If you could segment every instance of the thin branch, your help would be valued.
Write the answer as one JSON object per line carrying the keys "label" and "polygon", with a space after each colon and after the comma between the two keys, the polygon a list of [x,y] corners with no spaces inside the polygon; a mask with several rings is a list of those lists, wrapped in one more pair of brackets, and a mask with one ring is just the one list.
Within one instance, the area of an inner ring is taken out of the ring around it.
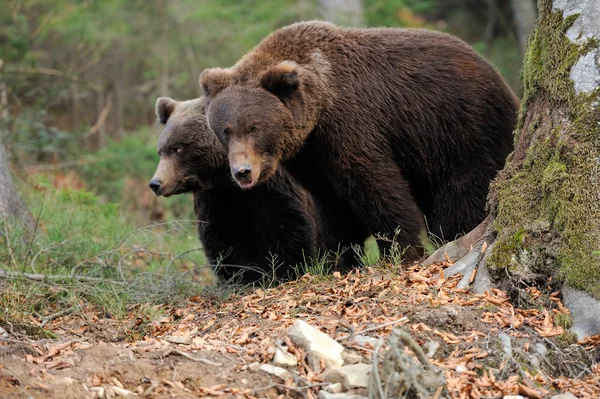
{"label": "thin branch", "polygon": [[54,320],[55,319],[69,314],[72,313],[80,307],[76,306],[73,306],[73,307],[66,309],[63,310],[53,314],[43,317],[41,322],[40,327],[44,327],[47,323]]}
{"label": "thin branch", "polygon": [[80,83],[89,88],[96,91],[102,91],[102,86],[99,84],[85,80],[76,75],[70,74],[56,69],[40,67],[41,68],[18,67],[16,68],[8,66],[5,69],[5,71],[15,73],[23,73],[38,74],[54,76],[63,78],[78,83]]}
{"label": "thin branch", "polygon": [[49,281],[72,280],[92,282],[104,282],[122,285],[125,285],[129,283],[128,281],[118,281],[95,277],[75,275],[51,275],[37,274],[27,273],[13,272],[4,270],[0,270],[0,278],[20,278],[20,277],[35,281]]}
{"label": "thin branch", "polygon": [[343,337],[337,339],[337,341],[344,341],[349,339],[357,335],[363,334],[364,333],[376,331],[389,326],[394,325],[401,322],[407,321],[409,319],[406,317],[402,317],[402,318],[376,326],[351,333],[350,335]]}
{"label": "thin branch", "polygon": [[86,136],[87,137],[94,135],[105,123],[109,113],[112,106],[112,92],[109,92],[108,95],[105,106],[100,113],[96,122],[89,131]]}
{"label": "thin branch", "polygon": [[195,362],[197,362],[217,367],[219,367],[223,365],[220,363],[213,362],[207,359],[193,356],[187,353],[177,349],[169,349],[161,356],[166,357],[172,354],[179,355],[184,357]]}

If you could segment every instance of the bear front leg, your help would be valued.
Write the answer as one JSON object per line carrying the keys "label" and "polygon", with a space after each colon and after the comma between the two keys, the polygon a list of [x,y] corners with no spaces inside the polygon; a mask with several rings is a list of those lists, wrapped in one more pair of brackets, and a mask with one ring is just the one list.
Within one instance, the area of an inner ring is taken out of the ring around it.
{"label": "bear front leg", "polygon": [[412,196],[408,182],[404,179],[398,166],[390,160],[380,159],[365,162],[363,157],[359,162],[354,163],[351,168],[344,170],[345,180],[337,182],[337,187],[353,211],[356,218],[366,229],[370,235],[379,236],[378,245],[382,254],[390,254],[393,244],[398,244],[404,252],[405,260],[415,260],[423,255],[423,244],[421,240],[426,233],[423,215]]}
{"label": "bear front leg", "polygon": [[221,229],[212,225],[204,225],[199,228],[200,239],[206,256],[213,270],[221,282],[232,283],[250,284],[259,281],[263,276],[253,264],[252,258],[245,249],[243,243],[234,241],[231,236],[231,232],[226,230]]}

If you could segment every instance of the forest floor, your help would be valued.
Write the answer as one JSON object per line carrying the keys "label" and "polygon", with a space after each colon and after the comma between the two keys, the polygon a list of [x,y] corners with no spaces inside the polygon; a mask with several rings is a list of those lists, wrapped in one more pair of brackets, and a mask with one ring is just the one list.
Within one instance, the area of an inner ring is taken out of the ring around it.
{"label": "forest floor", "polygon": [[[395,327],[407,332],[421,345],[429,349],[433,364],[444,371],[447,387],[438,393],[438,398],[502,398],[505,394],[542,399],[567,391],[579,398],[600,398],[600,335],[579,342],[567,329],[570,319],[557,293],[544,293],[532,288],[527,298],[519,298],[519,307],[503,292],[497,290],[478,296],[457,288],[457,278],[433,278],[450,264],[442,264],[424,268],[417,266],[400,269],[390,266],[363,269],[344,276],[305,276],[299,280],[272,288],[232,294],[225,299],[214,297],[193,297],[179,307],[163,306],[158,318],[140,318],[140,305],[128,310],[128,318],[116,318],[93,309],[83,309],[71,314],[49,313],[51,317],[30,319],[25,323],[0,323],[5,331],[0,339],[0,398],[91,398],[107,397],[185,398],[208,397],[237,398],[317,397],[322,385],[321,370],[312,370],[304,359],[304,352],[285,337],[287,330],[297,318],[317,327],[369,363],[379,347],[363,340],[359,342],[352,340],[355,336],[386,338]],[[257,369],[258,364],[271,363],[278,342],[285,342],[299,360],[295,379],[284,381]],[[51,333],[53,338],[40,338],[33,327],[43,325],[43,330]],[[367,396],[367,389],[356,389],[355,394]]]}

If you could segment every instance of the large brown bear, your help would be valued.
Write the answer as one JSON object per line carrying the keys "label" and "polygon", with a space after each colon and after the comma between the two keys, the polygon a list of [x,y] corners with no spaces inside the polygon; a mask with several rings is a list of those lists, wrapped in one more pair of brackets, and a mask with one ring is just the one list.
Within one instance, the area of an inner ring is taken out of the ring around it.
{"label": "large brown bear", "polygon": [[[322,212],[321,229],[329,247],[361,243],[372,233],[393,236],[399,244],[408,248],[407,257],[412,260],[421,254],[421,238],[426,226],[439,237],[451,239],[470,230],[483,220],[488,186],[512,149],[512,131],[516,121],[518,100],[494,68],[462,41],[440,32],[390,28],[355,29],[341,28],[322,22],[302,22],[275,31],[230,69],[215,68],[205,70],[200,78],[209,125],[228,149],[231,172],[240,186],[247,189],[268,181],[283,164],[311,193]],[[380,249],[388,249],[390,244],[380,243]]]}
{"label": "large brown bear", "polygon": [[149,185],[156,195],[168,196],[188,192],[194,193],[195,214],[199,222],[199,236],[209,261],[214,264],[223,256],[222,262],[215,270],[221,279],[245,283],[253,283],[264,277],[287,281],[296,277],[296,266],[313,257],[317,248],[318,232],[311,197],[282,168],[265,184],[255,190],[245,191],[232,181],[225,149],[208,128],[199,99],[181,102],[161,96],[156,103],[156,113],[159,120],[164,126],[158,141],[159,165]]}

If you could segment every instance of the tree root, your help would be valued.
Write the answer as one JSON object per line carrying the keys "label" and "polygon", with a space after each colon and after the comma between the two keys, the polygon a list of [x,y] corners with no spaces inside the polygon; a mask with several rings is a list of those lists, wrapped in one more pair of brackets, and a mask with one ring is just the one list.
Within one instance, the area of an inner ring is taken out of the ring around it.
{"label": "tree root", "polygon": [[[475,294],[482,294],[494,286],[488,270],[485,265],[493,249],[495,242],[493,227],[489,216],[482,223],[466,235],[441,247],[421,263],[425,267],[446,261],[456,262],[444,271],[444,276],[449,277],[460,273],[462,277],[457,287],[463,289],[470,288]],[[572,288],[565,285],[561,290],[563,297],[564,305],[570,310],[573,320],[572,332],[576,334],[580,340],[588,336],[600,334],[600,301],[586,293]]]}
{"label": "tree root", "polygon": [[485,220],[470,232],[454,241],[447,244],[437,250],[430,256],[422,262],[423,266],[427,267],[435,263],[450,261],[456,262],[453,265],[444,271],[444,277],[450,277],[459,274],[463,276],[457,287],[465,290],[471,286],[471,290],[476,293],[482,293],[490,289],[493,285],[489,273],[485,267],[485,262],[493,247],[494,238],[492,228],[491,218],[488,216]]}

